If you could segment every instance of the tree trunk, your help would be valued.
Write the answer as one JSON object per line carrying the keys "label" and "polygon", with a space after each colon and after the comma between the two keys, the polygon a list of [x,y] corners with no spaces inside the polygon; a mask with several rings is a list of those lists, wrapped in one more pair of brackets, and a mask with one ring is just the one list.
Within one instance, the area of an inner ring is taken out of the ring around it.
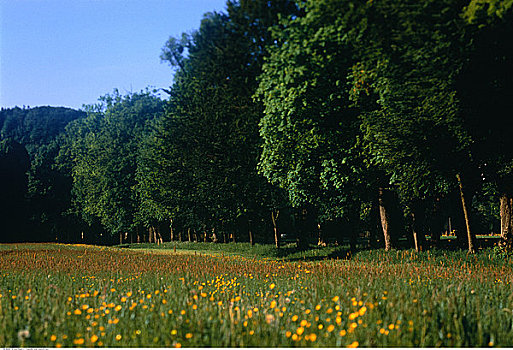
{"label": "tree trunk", "polygon": [[190,242],[192,241],[191,234],[191,229],[189,228],[187,229],[188,241]]}
{"label": "tree trunk", "polygon": [[389,251],[392,247],[391,240],[392,231],[390,226],[390,209],[389,204],[390,190],[380,187],[378,194],[378,201],[381,224],[384,236],[385,247],[385,251]]}
{"label": "tree trunk", "polygon": [[424,249],[425,241],[425,236],[424,234],[420,232],[420,226],[418,222],[418,217],[419,217],[417,209],[413,209],[411,215],[411,220],[413,239],[414,243],[414,247],[417,252],[422,250]]}
{"label": "tree trunk", "polygon": [[502,194],[500,198],[500,207],[501,229],[501,246],[505,247],[509,250],[513,250],[513,198],[512,198],[505,194]]}
{"label": "tree trunk", "polygon": [[279,216],[280,212],[278,208],[275,215],[275,210],[271,211],[271,216],[273,227],[274,234],[275,246],[276,248],[280,248],[279,234],[277,224],[277,220]]}
{"label": "tree trunk", "polygon": [[252,229],[252,222],[249,218],[248,220],[248,232],[250,245],[253,246],[254,244]]}
{"label": "tree trunk", "polygon": [[160,229],[157,225],[157,229],[155,231],[157,242],[159,245],[162,244],[163,244],[163,238],[160,231]]}
{"label": "tree trunk", "polygon": [[120,245],[123,244],[123,235],[121,231],[119,234],[119,239],[120,239],[119,243]]}
{"label": "tree trunk", "polygon": [[170,221],[170,241],[172,242],[174,239],[173,222],[173,219],[169,219]]}
{"label": "tree trunk", "polygon": [[321,225],[319,222],[317,225],[318,241],[317,245],[320,246],[326,246],[326,243],[323,236],[322,231]]}
{"label": "tree trunk", "polygon": [[460,174],[456,174],[456,179],[457,177],[459,187],[460,195],[465,223],[467,233],[468,247],[468,253],[475,253],[474,243],[474,239],[473,235],[471,231],[470,224],[469,212],[470,206],[466,197],[465,192],[465,187],[464,189],[462,178]]}

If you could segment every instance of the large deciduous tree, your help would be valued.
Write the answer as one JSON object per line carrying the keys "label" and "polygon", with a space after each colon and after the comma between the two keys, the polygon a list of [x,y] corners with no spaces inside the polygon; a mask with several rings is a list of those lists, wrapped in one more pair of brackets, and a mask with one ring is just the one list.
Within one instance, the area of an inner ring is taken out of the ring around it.
{"label": "large deciduous tree", "polygon": [[102,97],[97,105],[86,107],[87,117],[72,123],[66,128],[67,136],[67,143],[62,152],[71,164],[73,183],[72,191],[75,209],[82,217],[90,222],[99,221],[111,235],[119,235],[121,241],[124,234],[131,232],[134,228],[138,207],[138,196],[135,188],[136,184],[137,157],[139,148],[146,131],[147,124],[163,112],[164,102],[149,92],[136,93],[122,96],[116,90],[113,94]]}

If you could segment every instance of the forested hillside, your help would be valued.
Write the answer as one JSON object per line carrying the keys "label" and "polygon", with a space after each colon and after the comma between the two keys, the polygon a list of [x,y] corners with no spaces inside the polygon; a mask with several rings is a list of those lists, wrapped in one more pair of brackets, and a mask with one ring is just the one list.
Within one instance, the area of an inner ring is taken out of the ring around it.
{"label": "forested hillside", "polygon": [[82,111],[45,107],[2,110],[0,117],[0,164],[2,193],[2,240],[43,240],[103,243],[184,240],[224,242],[235,241],[282,244],[282,235],[295,241],[300,246],[348,241],[354,248],[364,237],[370,246],[391,249],[406,245],[421,250],[439,245],[441,234],[456,234],[459,245],[473,253],[477,248],[476,234],[501,234],[501,249],[513,250],[513,143],[510,114],[513,107],[513,7],[511,1],[488,0],[368,1],[326,0],[228,1],[224,13],[206,13],[197,30],[167,40],[160,55],[175,75],[164,101],[150,90],[122,95],[116,90]]}
{"label": "forested hillside", "polygon": [[65,126],[70,122],[85,116],[84,112],[62,107],[51,107],[1,109],[0,113],[0,184],[2,196],[0,198],[0,220],[2,227],[0,231],[0,241],[45,240],[43,241],[55,240],[57,232],[61,232],[67,228],[63,223],[65,213],[69,204],[71,183],[68,174],[58,172],[54,166],[54,158],[59,149],[59,139],[64,131]]}

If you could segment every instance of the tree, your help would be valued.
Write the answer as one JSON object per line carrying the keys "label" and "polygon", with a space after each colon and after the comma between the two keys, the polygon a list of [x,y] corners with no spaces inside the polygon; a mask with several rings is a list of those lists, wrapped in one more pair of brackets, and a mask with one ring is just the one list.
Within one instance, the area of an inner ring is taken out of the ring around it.
{"label": "tree", "polygon": [[99,99],[100,103],[86,108],[88,114],[86,118],[73,122],[66,128],[67,140],[62,155],[71,162],[73,204],[82,217],[92,223],[96,217],[111,235],[119,235],[121,241],[123,236],[134,229],[138,207],[136,187],[137,154],[148,122],[160,115],[163,111],[164,102],[149,91],[122,96],[116,91]]}
{"label": "tree", "polygon": [[468,42],[467,46],[468,58],[458,80],[458,88],[462,100],[465,104],[466,122],[473,139],[472,148],[484,179],[495,187],[500,201],[501,231],[503,245],[513,251],[513,233],[512,216],[513,190],[512,184],[513,178],[513,143],[508,119],[513,107],[513,45],[509,39],[513,33],[513,2],[509,1],[481,0],[472,0],[465,9],[464,16],[467,22]]}
{"label": "tree", "polygon": [[281,1],[233,2],[227,3],[227,14],[219,13],[206,14],[198,31],[179,40],[171,38],[166,45],[162,57],[176,67],[175,80],[170,90],[170,100],[167,113],[158,126],[154,151],[158,156],[152,157],[165,189],[153,195],[154,200],[186,225],[202,232],[228,231],[234,240],[240,228],[245,227],[252,240],[255,227],[251,226],[262,221],[269,209],[265,205],[274,194],[272,187],[256,171],[256,162],[259,150],[258,122],[261,114],[261,105],[251,100],[257,85],[256,77],[259,73],[268,40],[267,27],[277,21],[279,11],[289,11],[296,8],[291,1]]}
{"label": "tree", "polygon": [[258,170],[270,181],[286,190],[293,205],[297,207],[313,206],[318,209],[318,221],[327,221],[345,218],[351,222],[352,242],[354,246],[362,201],[370,200],[369,185],[374,171],[368,168],[362,148],[359,114],[359,108],[354,106],[347,87],[356,57],[351,43],[346,35],[351,29],[354,19],[361,9],[359,5],[343,1],[306,1],[302,6],[303,15],[284,20],[274,31],[275,44],[270,48],[271,55],[264,65],[257,97],[265,104],[264,116],[260,124],[260,132],[264,142]]}
{"label": "tree", "polygon": [[365,141],[373,162],[390,176],[390,183],[395,185],[402,199],[413,213],[420,202],[440,200],[455,188],[459,188],[463,212],[465,217],[468,247],[473,252],[473,234],[470,228],[470,203],[478,183],[478,167],[472,155],[472,138],[464,119],[465,109],[458,97],[457,78],[465,61],[465,38],[464,23],[460,16],[464,3],[451,1],[407,2],[385,2],[365,4],[364,15],[351,34],[359,59],[353,78],[352,96],[355,100],[372,108],[363,108],[362,119]]}

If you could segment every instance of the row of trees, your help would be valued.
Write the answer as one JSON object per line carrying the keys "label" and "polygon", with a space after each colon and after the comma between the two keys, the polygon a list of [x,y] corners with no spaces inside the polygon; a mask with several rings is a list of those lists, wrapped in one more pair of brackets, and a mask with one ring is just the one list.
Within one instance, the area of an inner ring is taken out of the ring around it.
{"label": "row of trees", "polygon": [[122,96],[118,93],[101,98],[98,105],[86,107],[86,115],[69,123],[56,140],[50,169],[70,184],[58,212],[76,223],[59,232],[74,232],[94,241],[100,234],[134,241],[172,239],[274,241],[278,247],[280,232],[295,233],[299,245],[347,237],[354,246],[358,235],[366,231],[373,245],[392,249],[403,235],[417,250],[426,246],[426,233],[436,245],[442,231],[455,229],[461,242],[474,252],[476,232],[501,231],[503,244],[511,250],[513,243],[513,143],[507,117],[513,106],[513,3],[499,0],[356,1],[338,0],[228,1],[225,13],[206,13],[198,31],[168,40],[161,56],[176,72],[165,103],[149,91]]}

